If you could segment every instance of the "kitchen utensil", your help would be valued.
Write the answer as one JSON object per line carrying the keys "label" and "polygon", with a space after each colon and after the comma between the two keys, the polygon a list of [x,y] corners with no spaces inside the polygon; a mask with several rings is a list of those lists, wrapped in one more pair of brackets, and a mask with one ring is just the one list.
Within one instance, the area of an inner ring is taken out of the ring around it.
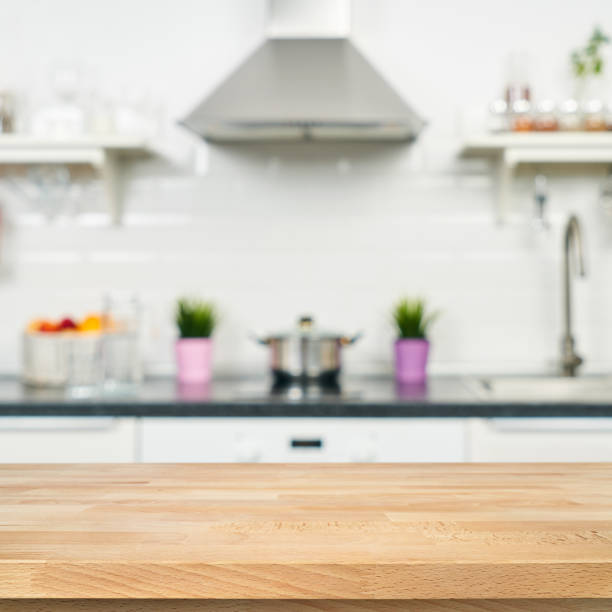
{"label": "kitchen utensil", "polygon": [[341,368],[341,347],[353,344],[361,337],[361,332],[351,337],[337,333],[321,332],[316,328],[313,318],[309,316],[302,316],[298,322],[297,328],[283,333],[272,334],[266,337],[256,339],[259,343],[270,347],[270,364],[272,372],[276,379],[327,380],[333,380],[337,378]]}
{"label": "kitchen utensil", "polygon": [[546,210],[548,199],[548,182],[546,176],[542,174],[537,174],[534,180],[534,195],[535,205],[534,219],[536,227],[542,229],[549,229],[549,224],[547,219]]}

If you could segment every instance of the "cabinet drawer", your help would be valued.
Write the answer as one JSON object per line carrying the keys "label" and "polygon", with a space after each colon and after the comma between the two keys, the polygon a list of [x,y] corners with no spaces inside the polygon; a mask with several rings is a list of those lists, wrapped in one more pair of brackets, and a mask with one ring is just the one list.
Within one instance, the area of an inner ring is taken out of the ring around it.
{"label": "cabinet drawer", "polygon": [[0,462],[12,463],[21,462],[130,462],[135,460],[135,419],[129,418],[83,417],[0,417]]}
{"label": "cabinet drawer", "polygon": [[461,421],[449,419],[348,419],[234,418],[145,418],[142,422],[142,460],[154,462],[242,462],[336,462],[361,461],[464,461],[464,426]]}
{"label": "cabinet drawer", "polygon": [[507,419],[472,419],[470,423],[470,457],[472,461],[493,462],[601,462],[612,461],[612,418],[509,418]]}

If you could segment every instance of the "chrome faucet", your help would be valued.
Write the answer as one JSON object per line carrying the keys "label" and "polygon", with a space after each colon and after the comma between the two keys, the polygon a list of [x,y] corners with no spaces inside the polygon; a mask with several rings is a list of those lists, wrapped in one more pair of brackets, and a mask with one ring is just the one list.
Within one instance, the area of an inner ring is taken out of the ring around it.
{"label": "chrome faucet", "polygon": [[564,376],[575,376],[577,368],[582,364],[583,360],[575,351],[575,343],[572,333],[571,305],[570,250],[574,250],[574,271],[581,276],[585,276],[585,271],[581,229],[577,216],[571,215],[566,225],[563,242],[563,269],[564,293],[563,297],[564,333],[562,340],[562,372]]}

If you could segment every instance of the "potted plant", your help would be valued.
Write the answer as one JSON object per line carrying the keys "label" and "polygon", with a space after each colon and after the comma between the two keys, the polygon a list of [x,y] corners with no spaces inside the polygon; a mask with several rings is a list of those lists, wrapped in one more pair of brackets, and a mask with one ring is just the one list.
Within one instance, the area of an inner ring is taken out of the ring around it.
{"label": "potted plant", "polygon": [[572,70],[576,81],[576,97],[579,102],[586,103],[592,100],[599,100],[604,94],[605,83],[603,78],[605,63],[605,56],[604,49],[610,42],[609,36],[596,26],[585,46],[572,52],[571,57]]}
{"label": "potted plant", "polygon": [[424,300],[404,298],[397,303],[393,310],[393,317],[398,335],[395,345],[395,369],[397,381],[401,383],[423,383],[426,379],[427,364],[430,345],[427,336],[429,326],[437,316],[437,313],[427,313]]}
{"label": "potted plant", "polygon": [[179,383],[207,383],[211,377],[212,339],[211,339],[217,320],[215,308],[211,303],[196,299],[183,298],[178,301],[176,313],[176,322],[181,337],[176,341],[176,353]]}

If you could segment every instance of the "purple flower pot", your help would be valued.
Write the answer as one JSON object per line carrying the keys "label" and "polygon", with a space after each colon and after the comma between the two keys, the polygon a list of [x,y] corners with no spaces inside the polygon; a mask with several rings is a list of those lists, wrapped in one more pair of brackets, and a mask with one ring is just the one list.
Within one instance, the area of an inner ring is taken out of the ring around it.
{"label": "purple flower pot", "polygon": [[426,339],[409,338],[396,340],[394,347],[395,351],[395,362],[396,380],[401,383],[424,383],[426,379],[427,373],[426,373],[429,349],[429,343]]}
{"label": "purple flower pot", "polygon": [[180,383],[189,384],[199,384],[208,382],[211,378],[212,346],[212,340],[209,338],[180,338],[176,343],[177,376]]}

